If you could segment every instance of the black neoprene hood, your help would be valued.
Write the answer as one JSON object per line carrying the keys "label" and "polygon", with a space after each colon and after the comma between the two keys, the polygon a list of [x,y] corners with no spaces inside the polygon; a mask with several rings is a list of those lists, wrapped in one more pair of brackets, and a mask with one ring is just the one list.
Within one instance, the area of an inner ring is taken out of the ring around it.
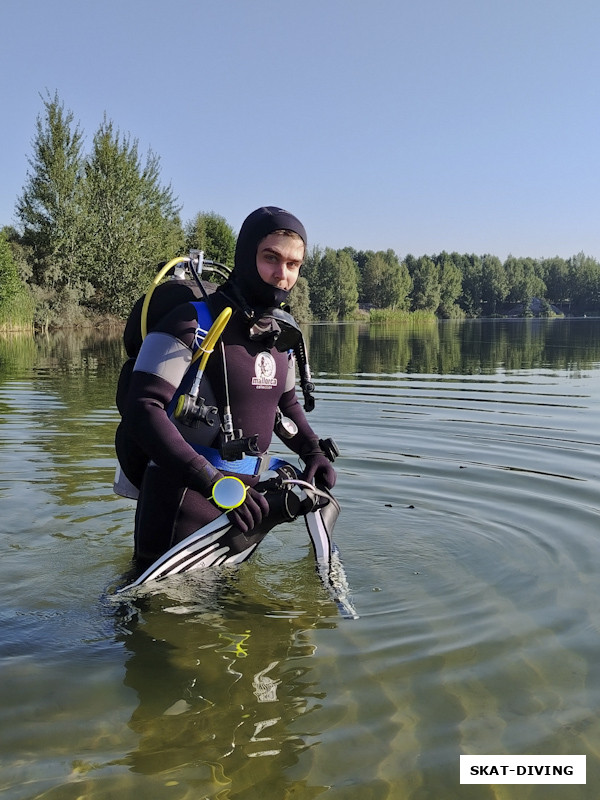
{"label": "black neoprene hood", "polygon": [[258,306],[267,307],[278,306],[285,301],[289,292],[266,284],[259,275],[256,266],[256,254],[260,241],[270,234],[278,230],[289,230],[298,234],[303,239],[306,248],[307,238],[305,228],[299,220],[289,212],[279,207],[266,206],[253,211],[242,224],[237,240],[235,254],[235,264],[232,277],[247,302],[253,307]]}

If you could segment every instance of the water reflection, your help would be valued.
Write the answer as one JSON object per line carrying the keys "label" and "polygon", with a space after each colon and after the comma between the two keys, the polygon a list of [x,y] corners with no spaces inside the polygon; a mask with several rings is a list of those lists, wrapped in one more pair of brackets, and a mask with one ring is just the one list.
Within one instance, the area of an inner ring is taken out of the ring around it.
{"label": "water reflection", "polygon": [[[169,587],[120,607],[119,638],[127,651],[125,686],[134,689],[138,702],[128,724],[139,737],[138,746],[125,761],[136,774],[185,777],[187,770],[193,770],[192,784],[200,794],[212,794],[218,786],[226,799],[235,778],[236,793],[244,787],[283,798],[291,783],[285,773],[298,762],[299,755],[315,744],[319,733],[310,723],[311,712],[326,699],[311,664],[316,648],[311,639],[311,630],[331,623],[306,614],[306,610],[281,607],[266,601],[258,584],[250,581],[239,587],[240,573],[234,570],[173,580]],[[307,578],[300,563],[298,581]],[[312,787],[315,797],[324,787]]]}
{"label": "water reflection", "polygon": [[458,374],[463,375],[492,374],[498,370],[546,369],[585,369],[600,364],[600,320],[558,319],[538,319],[534,320],[479,320],[382,324],[370,325],[356,323],[341,325],[313,325],[307,332],[312,369],[315,373],[324,372],[342,375],[357,374]]}
{"label": "water reflection", "polygon": [[[363,323],[319,324],[305,327],[313,371],[334,374],[396,374],[400,372],[423,374],[489,374],[499,369],[585,369],[600,364],[600,320],[563,319],[499,320],[456,320],[368,325]],[[65,393],[83,409],[93,404],[94,394],[90,395],[85,376],[91,380],[101,370],[105,384],[112,373],[117,375],[124,358],[120,331],[62,331],[34,339],[29,336],[0,336],[0,380],[33,365],[35,372],[55,380],[57,394]],[[69,373],[84,377],[84,381],[70,386],[60,379]],[[107,396],[113,398],[114,385],[107,384]]]}

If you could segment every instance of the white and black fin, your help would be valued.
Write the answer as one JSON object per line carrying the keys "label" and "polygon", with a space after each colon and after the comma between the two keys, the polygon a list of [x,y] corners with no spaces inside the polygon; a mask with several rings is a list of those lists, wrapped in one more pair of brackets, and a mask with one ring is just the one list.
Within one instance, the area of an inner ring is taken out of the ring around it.
{"label": "white and black fin", "polygon": [[[134,581],[119,589],[119,593],[136,588],[144,584],[195,570],[219,566],[240,564],[250,557],[271,526],[263,525],[250,535],[243,535],[229,522],[228,515],[224,513],[174,546],[155,561]],[[351,602],[348,584],[337,546],[333,543],[332,534],[341,507],[329,491],[319,488],[319,495],[312,510],[305,513],[306,526],[312,542],[319,576],[344,618],[357,619],[358,615]]]}
{"label": "white and black fin", "polygon": [[337,501],[329,491],[320,487],[320,491],[328,495],[329,501],[309,512],[305,516],[306,525],[314,550],[318,573],[325,587],[335,602],[342,617],[355,620],[359,617],[349,597],[350,593],[349,587],[341,559],[339,550],[332,537],[334,527],[340,512],[340,507]]}
{"label": "white and black fin", "polygon": [[232,524],[224,513],[217,518],[175,545],[158,559],[132,583],[118,591],[122,592],[137,587],[150,581],[156,581],[193,570],[228,564],[237,564],[247,559],[258,545],[257,540],[241,551],[232,551],[230,531]]}

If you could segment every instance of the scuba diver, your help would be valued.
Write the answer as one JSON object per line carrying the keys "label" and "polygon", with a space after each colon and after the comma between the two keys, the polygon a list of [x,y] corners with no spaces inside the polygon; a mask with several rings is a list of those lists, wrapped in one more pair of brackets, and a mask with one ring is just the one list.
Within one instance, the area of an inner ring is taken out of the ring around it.
{"label": "scuba diver", "polygon": [[[306,250],[307,238],[303,224],[288,211],[270,206],[257,209],[246,218],[237,238],[234,267],[224,283],[209,293],[197,274],[194,292],[183,295],[171,310],[161,306],[159,295],[147,311],[149,329],[144,338],[127,323],[124,340],[130,357],[119,380],[117,402],[122,418],[114,439],[121,473],[114,490],[137,499],[134,541],[135,563],[143,569],[212,523],[226,518],[213,537],[223,556],[219,562],[244,560],[274,524],[313,512],[316,506],[330,506],[336,518],[340,508],[328,492],[335,485],[336,475],[332,463],[338,451],[333,441],[320,439],[310,426],[304,413],[315,405],[302,333],[284,305],[297,280]],[[291,464],[267,455],[274,432],[304,462],[301,476]],[[227,477],[243,485],[236,501],[220,500],[217,491]],[[289,488],[293,484],[318,487],[310,498],[299,500]],[[296,366],[298,362],[305,408],[300,405],[296,392]],[[118,491],[124,481],[130,491]]]}

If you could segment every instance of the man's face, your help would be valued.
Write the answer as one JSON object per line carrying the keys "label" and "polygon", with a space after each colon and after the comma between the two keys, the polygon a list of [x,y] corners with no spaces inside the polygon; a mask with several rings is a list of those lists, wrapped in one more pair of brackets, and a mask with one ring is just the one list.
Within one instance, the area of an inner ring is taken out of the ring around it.
{"label": "man's face", "polygon": [[279,289],[290,291],[297,281],[300,268],[304,258],[304,243],[298,238],[276,233],[272,233],[265,237],[259,244],[256,259],[257,271],[264,282]]}

